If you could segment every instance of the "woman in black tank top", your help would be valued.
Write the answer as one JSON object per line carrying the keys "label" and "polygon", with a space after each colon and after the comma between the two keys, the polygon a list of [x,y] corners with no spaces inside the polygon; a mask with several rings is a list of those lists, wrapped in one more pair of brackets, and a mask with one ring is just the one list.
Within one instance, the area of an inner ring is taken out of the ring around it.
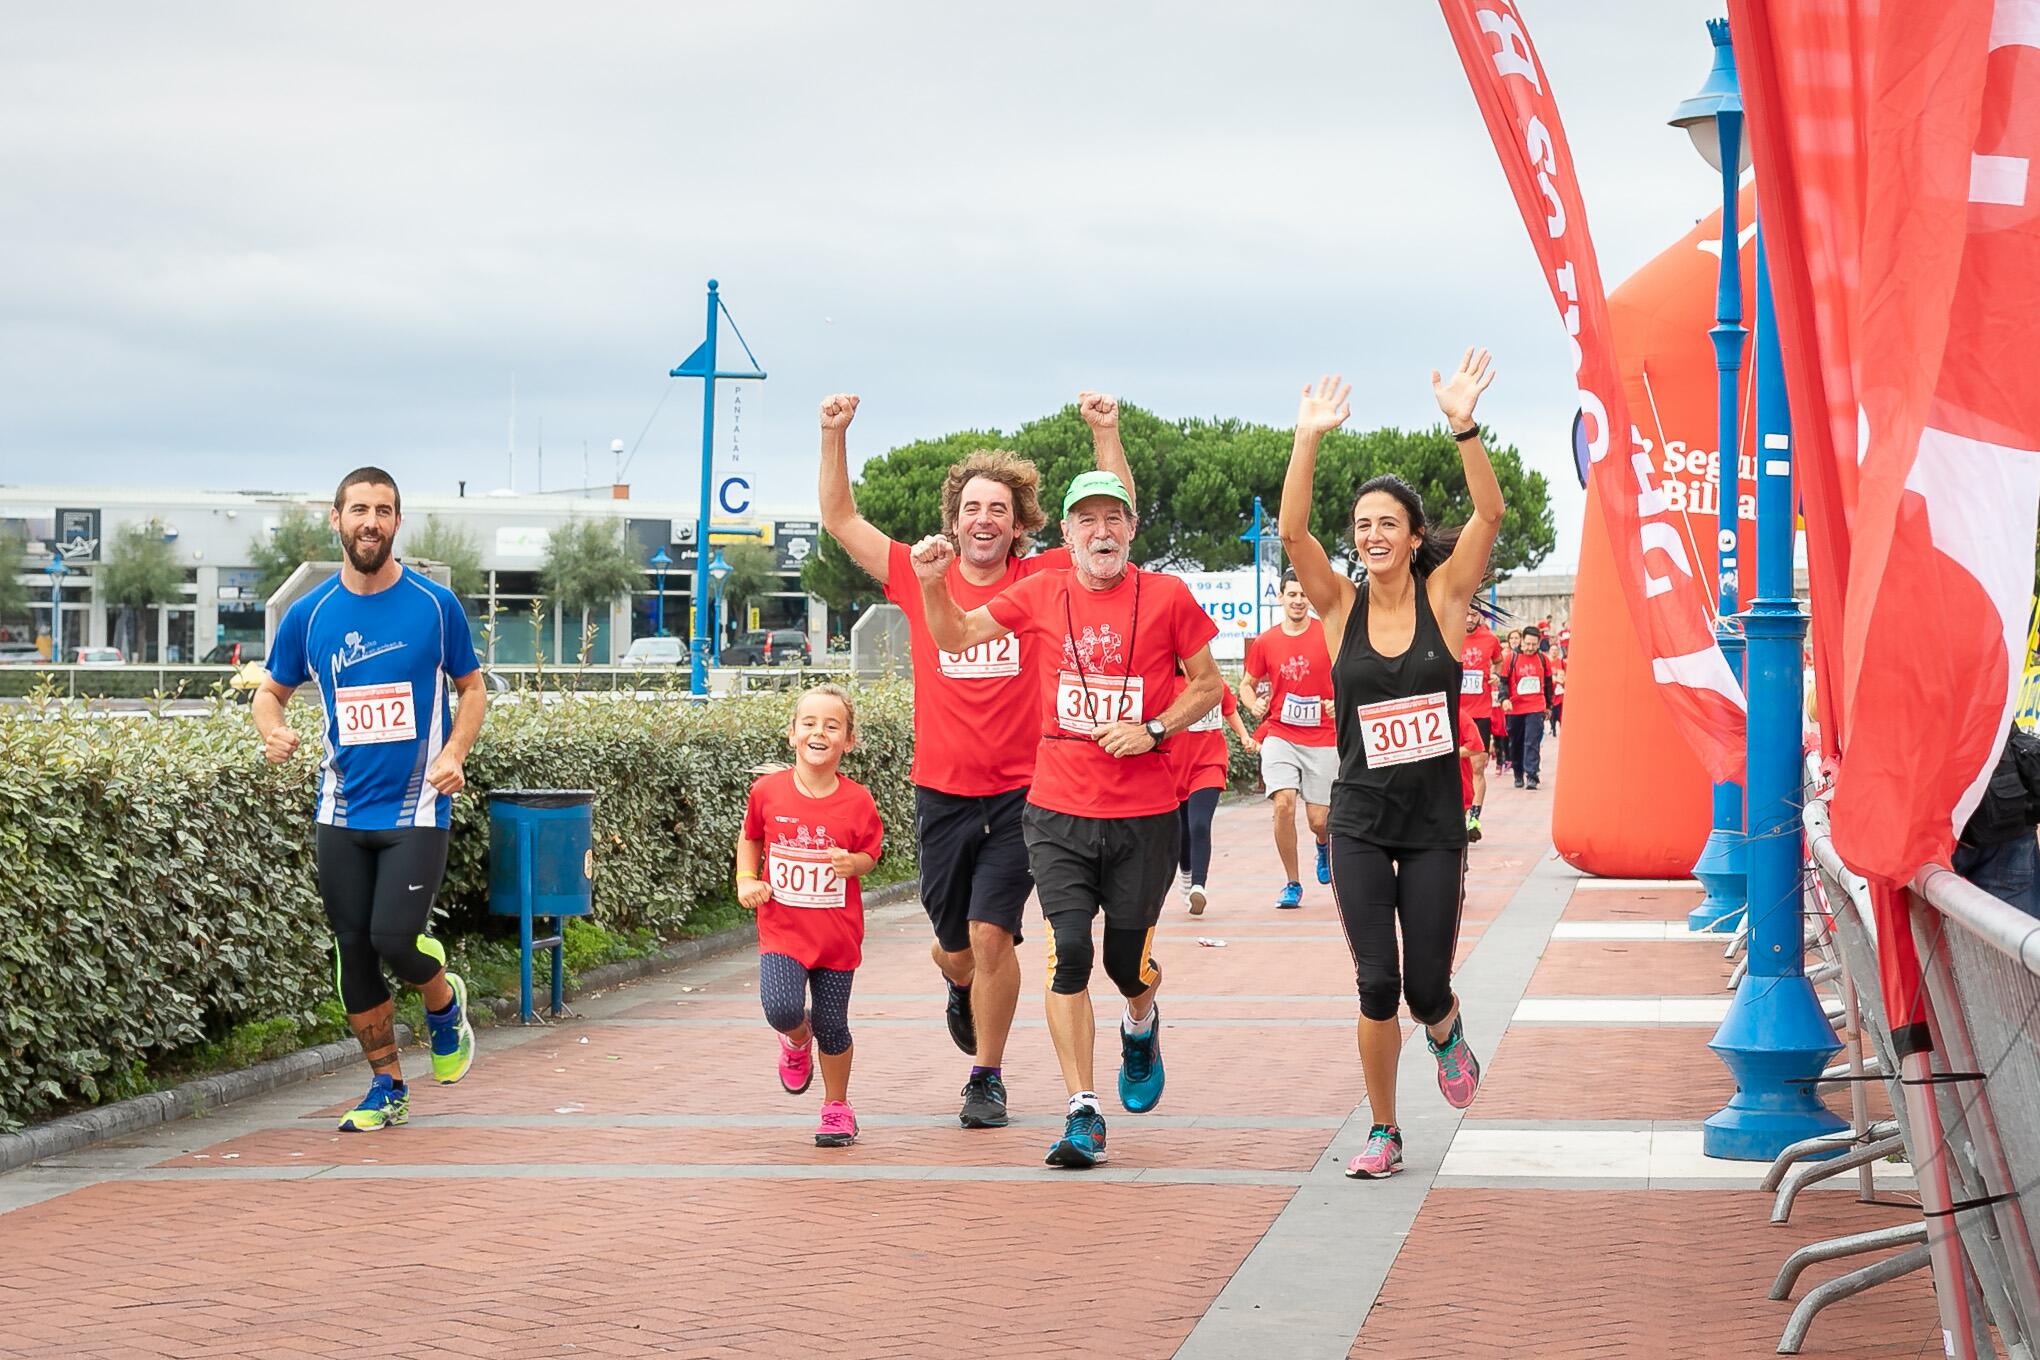
{"label": "woman in black tank top", "polygon": [[1333,890],[1354,962],[1360,1001],[1358,1040],[1373,1124],[1367,1144],[1346,1170],[1355,1178],[1384,1178],[1402,1168],[1402,1139],[1394,1107],[1401,1036],[1396,1015],[1405,998],[1439,1064],[1438,1082],[1449,1103],[1465,1109],[1478,1086],[1479,1066],[1465,1040],[1450,979],[1463,894],[1467,834],[1458,778],[1460,662],[1467,610],[1483,580],[1504,510],[1499,484],[1480,439],[1473,408],[1494,377],[1487,351],[1469,350],[1450,378],[1432,372],[1434,394],[1459,447],[1474,510],[1463,529],[1432,525],[1416,492],[1395,476],[1376,477],[1359,487],[1352,505],[1353,556],[1360,585],[1338,572],[1310,528],[1316,455],[1323,435],[1347,419],[1350,388],[1334,376],[1304,390],[1282,500],[1280,531],[1295,572],[1333,640],[1334,711],[1340,763],[1329,816]]}

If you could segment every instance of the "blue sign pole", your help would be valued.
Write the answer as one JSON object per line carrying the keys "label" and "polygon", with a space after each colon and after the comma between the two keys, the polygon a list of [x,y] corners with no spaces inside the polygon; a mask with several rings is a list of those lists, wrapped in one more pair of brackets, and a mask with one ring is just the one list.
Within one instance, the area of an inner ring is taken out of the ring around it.
{"label": "blue sign pole", "polygon": [[736,379],[763,380],[767,375],[755,367],[756,362],[733,323],[732,329],[754,366],[753,370],[725,372],[717,370],[718,317],[727,314],[720,299],[718,280],[708,280],[704,342],[682,364],[670,370],[669,377],[694,377],[703,380],[702,438],[699,493],[692,592],[694,623],[691,633],[691,694],[707,696],[711,638],[709,581],[706,569],[711,535],[715,385],[717,380]]}
{"label": "blue sign pole", "polygon": [[[1712,20],[1707,25],[1714,48],[1714,63],[1700,93],[1681,103],[1671,123],[1697,132],[1696,143],[1706,149],[1704,139],[1710,120],[1715,139],[1709,161],[1720,171],[1722,187],[1722,232],[1716,308],[1717,324],[1710,330],[1718,372],[1718,618],[1715,637],[1733,671],[1742,678],[1744,638],[1738,621],[1739,477],[1738,380],[1746,331],[1742,324],[1738,214],[1743,112],[1727,20]],[[1692,872],[1706,890],[1704,901],[1689,914],[1688,928],[1697,931],[1733,931],[1741,923],[1746,897],[1746,845],[1744,835],[1744,788],[1726,782],[1713,785],[1712,831]]]}
{"label": "blue sign pole", "polygon": [[1264,600],[1262,574],[1264,515],[1262,499],[1257,495],[1253,502],[1253,519],[1250,529],[1241,535],[1241,540],[1252,542],[1255,572],[1255,637],[1266,627],[1263,615]]}
{"label": "blue sign pole", "polygon": [[61,553],[56,551],[45,569],[50,578],[52,590],[52,647],[51,664],[63,664],[63,639],[61,617],[61,593],[63,580],[70,570]]}
{"label": "blue sign pole", "polygon": [[672,560],[663,546],[657,548],[649,561],[655,572],[656,590],[654,608],[654,620],[655,636],[664,637],[665,633],[663,614],[667,572]]}
{"label": "blue sign pole", "polygon": [[1756,300],[1756,417],[1758,437],[1757,588],[1745,618],[1748,637],[1749,967],[1711,1047],[1735,1076],[1738,1090],[1729,1104],[1706,1121],[1702,1145],[1708,1156],[1766,1162],[1794,1142],[1846,1129],[1846,1123],[1819,1102],[1813,1089],[1822,1070],[1841,1045],[1804,970],[1800,813],[1803,718],[1802,652],[1807,620],[1793,595],[1794,510],[1790,416],[1760,232]]}

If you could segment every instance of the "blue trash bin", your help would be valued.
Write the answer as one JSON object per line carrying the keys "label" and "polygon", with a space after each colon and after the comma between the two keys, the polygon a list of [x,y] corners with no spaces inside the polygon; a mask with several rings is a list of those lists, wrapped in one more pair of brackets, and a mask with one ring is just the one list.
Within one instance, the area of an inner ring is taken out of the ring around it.
{"label": "blue trash bin", "polygon": [[[509,789],[490,793],[490,913],[519,918],[521,999],[520,1021],[529,1024],[536,1020],[533,1004],[533,955],[536,948],[552,949],[551,1011],[555,1017],[564,1013],[563,919],[592,914],[592,832],[593,790]],[[535,919],[551,918],[554,923],[551,935],[537,937]]]}

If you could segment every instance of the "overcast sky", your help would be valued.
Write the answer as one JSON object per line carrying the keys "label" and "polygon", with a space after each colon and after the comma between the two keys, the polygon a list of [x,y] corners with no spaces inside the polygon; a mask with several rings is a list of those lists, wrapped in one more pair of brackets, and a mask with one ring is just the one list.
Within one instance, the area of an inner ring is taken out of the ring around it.
{"label": "overcast sky", "polygon": [[[1478,341],[1496,351],[1501,377],[1481,409],[1558,487],[1559,569],[1576,561],[1581,506],[1567,448],[1574,399],[1563,334],[1435,4],[774,4],[9,6],[0,76],[0,483],[81,482],[223,488],[321,487],[352,463],[378,461],[420,491],[504,486],[514,373],[517,487],[533,488],[542,420],[547,488],[581,484],[584,440],[594,481],[610,478],[609,441],[641,442],[626,475],[638,496],[691,496],[700,439],[699,386],[664,376],[700,341],[705,280],[713,275],[771,380],[745,392],[742,443],[776,506],[811,504],[817,398],[836,389],[862,393],[852,458],[965,426],[1012,428],[1097,386],[1168,416],[1221,415],[1288,425],[1303,380],[1336,368],[1355,381],[1354,426],[1435,420],[1427,373]],[[1719,201],[1712,174],[1665,119],[1708,69],[1707,0],[1520,0],[1563,111],[1610,288]]]}

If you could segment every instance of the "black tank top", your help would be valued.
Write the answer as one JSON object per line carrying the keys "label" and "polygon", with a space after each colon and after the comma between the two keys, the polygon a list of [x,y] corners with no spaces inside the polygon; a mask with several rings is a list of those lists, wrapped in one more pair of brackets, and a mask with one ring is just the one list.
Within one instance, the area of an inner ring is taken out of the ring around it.
{"label": "black tank top", "polygon": [[[1399,657],[1384,657],[1373,648],[1368,633],[1368,589],[1362,583],[1333,666],[1338,766],[1328,825],[1333,831],[1395,849],[1460,848],[1467,844],[1458,763],[1458,705],[1461,677],[1459,650],[1446,645],[1428,600],[1425,577],[1415,577],[1416,624],[1410,647]],[[1374,709],[1363,722],[1362,710],[1378,705],[1393,707]]]}

